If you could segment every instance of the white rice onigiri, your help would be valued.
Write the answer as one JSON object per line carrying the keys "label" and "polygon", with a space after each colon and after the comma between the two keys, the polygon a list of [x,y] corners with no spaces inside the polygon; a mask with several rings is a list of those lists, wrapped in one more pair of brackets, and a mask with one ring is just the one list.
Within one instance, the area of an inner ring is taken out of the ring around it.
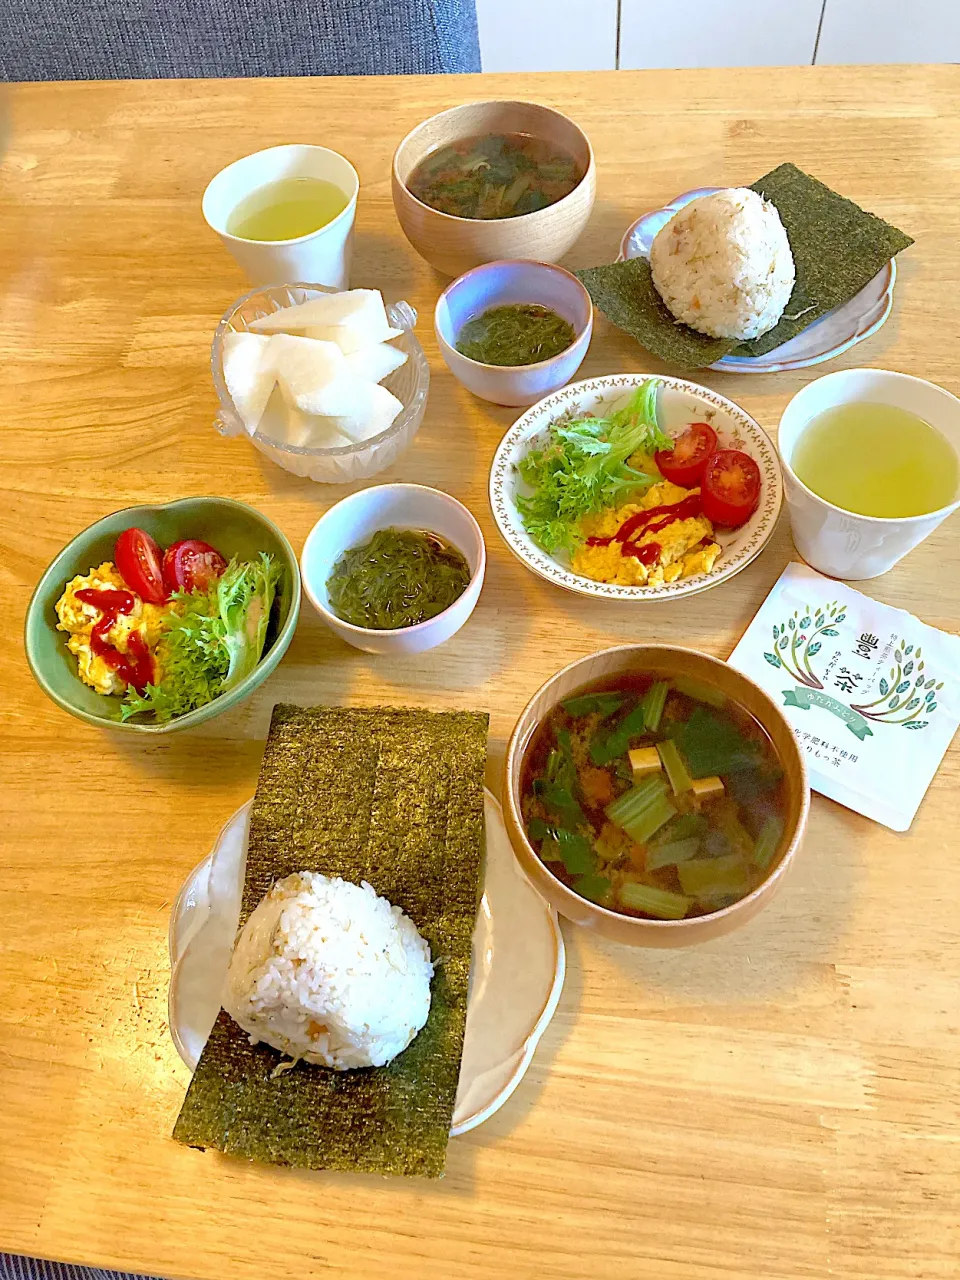
{"label": "white rice onigiri", "polygon": [[775,206],[750,189],[733,187],[694,200],[678,211],[656,236],[651,246],[650,263],[653,282],[667,307],[678,320],[707,335],[744,341],[761,336],[777,325],[789,300],[795,280],[795,266],[787,234]]}
{"label": "white rice onigiri", "polygon": [[264,1042],[292,1057],[339,1070],[386,1065],[410,1044],[428,1019],[433,971],[429,947],[409,917],[363,882],[359,885],[304,870],[277,881],[249,917],[238,937],[229,968],[223,1000],[224,1008],[249,1035],[251,1043]]}

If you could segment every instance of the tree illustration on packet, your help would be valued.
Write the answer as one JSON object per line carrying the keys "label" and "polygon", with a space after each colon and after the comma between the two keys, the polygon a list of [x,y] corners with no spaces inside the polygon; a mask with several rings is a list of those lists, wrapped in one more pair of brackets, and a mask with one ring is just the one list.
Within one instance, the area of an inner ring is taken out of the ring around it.
{"label": "tree illustration on packet", "polygon": [[[893,636],[894,664],[876,686],[880,697],[868,702],[843,701],[827,691],[823,676],[834,675],[833,687],[856,698],[864,674],[844,665],[834,674],[833,667],[842,654],[837,649],[824,670],[822,653],[824,638],[839,638],[846,615],[846,606],[834,601],[812,609],[806,605],[782,623],[772,626],[773,649],[764,653],[765,661],[784,671],[798,683],[796,688],[783,690],[784,705],[806,710],[818,706],[841,719],[855,736],[862,741],[874,732],[870,723],[896,725],[915,730],[924,729],[937,708],[936,696],[944,683],[926,671],[920,648],[905,642],[905,637]],[[879,644],[877,637],[864,634],[856,642],[855,655],[866,659]]]}

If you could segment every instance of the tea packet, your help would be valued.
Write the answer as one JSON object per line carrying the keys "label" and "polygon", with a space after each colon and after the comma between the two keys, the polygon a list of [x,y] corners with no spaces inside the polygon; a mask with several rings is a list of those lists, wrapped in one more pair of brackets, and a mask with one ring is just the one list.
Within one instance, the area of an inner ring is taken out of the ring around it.
{"label": "tea packet", "polygon": [[805,755],[812,789],[896,831],[907,831],[960,723],[960,638],[925,624],[907,612],[880,603],[801,564],[789,564],[728,660],[764,688],[785,714]]}

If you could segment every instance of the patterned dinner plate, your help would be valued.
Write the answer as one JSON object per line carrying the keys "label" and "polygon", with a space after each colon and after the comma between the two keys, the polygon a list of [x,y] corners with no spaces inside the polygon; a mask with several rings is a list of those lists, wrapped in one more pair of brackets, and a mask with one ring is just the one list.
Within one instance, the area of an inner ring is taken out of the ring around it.
{"label": "patterned dinner plate", "polygon": [[[834,358],[877,332],[891,313],[896,275],[896,263],[892,258],[864,288],[845,304],[826,314],[792,339],[762,356],[750,357],[727,355],[709,367],[715,370],[732,373],[774,373],[808,368]],[[684,192],[664,207],[645,214],[629,227],[623,236],[618,260],[649,256],[653,239],[678,210],[697,198],[714,193],[721,188],[708,187]]]}
{"label": "patterned dinner plate", "polygon": [[547,443],[547,427],[561,417],[611,414],[650,375],[626,373],[572,383],[538,402],[523,414],[503,438],[493,460],[489,490],[492,511],[499,530],[511,551],[532,571],[548,581],[573,592],[592,597],[632,601],[676,599],[701,592],[730,579],[758,555],[774,531],[782,502],[782,475],[775,447],[761,427],[734,402],[698,384],[672,377],[660,377],[659,420],[665,430],[675,435],[692,421],[709,421],[718,435],[720,447],[739,448],[754,457],[760,469],[762,484],[759,506],[746,524],[735,530],[717,530],[716,539],[723,549],[712,571],[669,583],[651,586],[622,586],[597,582],[573,573],[566,555],[545,553],[526,532],[516,502],[517,496],[529,493],[516,464],[530,451]]}

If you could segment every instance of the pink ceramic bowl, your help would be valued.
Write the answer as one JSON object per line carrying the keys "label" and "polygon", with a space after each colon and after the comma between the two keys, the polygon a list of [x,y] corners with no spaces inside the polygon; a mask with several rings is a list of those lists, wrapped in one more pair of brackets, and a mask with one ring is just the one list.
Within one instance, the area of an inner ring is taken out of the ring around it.
{"label": "pink ceramic bowl", "polygon": [[[577,278],[559,266],[527,260],[517,259],[492,262],[471,269],[452,283],[439,298],[435,312],[435,330],[441,354],[451,372],[474,394],[493,403],[511,406],[528,406],[563,386],[575,376],[590,345],[593,323],[593,311],[590,296]],[[528,365],[491,365],[469,358],[456,349],[457,338],[464,325],[490,308],[528,303],[547,307],[569,323],[575,335],[572,344],[554,357]]]}

